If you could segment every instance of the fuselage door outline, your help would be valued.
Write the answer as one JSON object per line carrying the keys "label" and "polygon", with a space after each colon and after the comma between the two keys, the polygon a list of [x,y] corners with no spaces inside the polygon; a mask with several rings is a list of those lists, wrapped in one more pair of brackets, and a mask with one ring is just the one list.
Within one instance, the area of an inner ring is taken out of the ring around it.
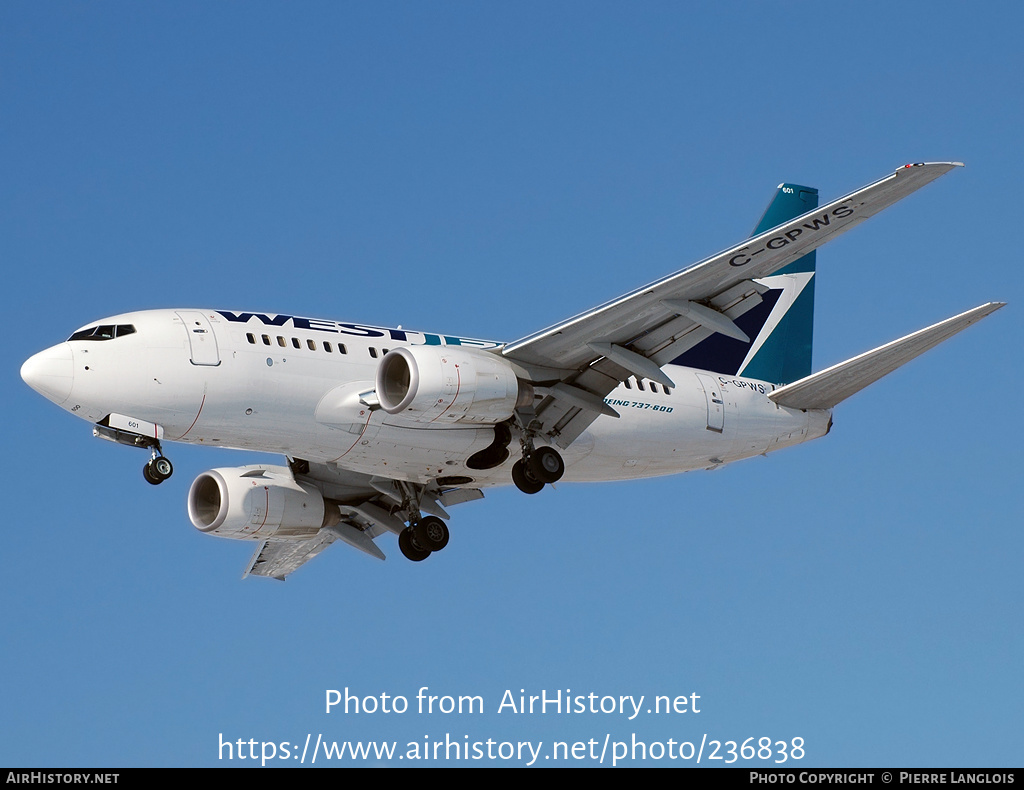
{"label": "fuselage door outline", "polygon": [[220,360],[216,337],[210,322],[204,313],[197,311],[180,311],[176,313],[182,321],[189,339],[191,361],[193,365],[202,366],[220,366]]}
{"label": "fuselage door outline", "polygon": [[721,384],[712,377],[704,374],[696,374],[704,392],[707,405],[707,429],[720,433],[724,431],[725,403]]}

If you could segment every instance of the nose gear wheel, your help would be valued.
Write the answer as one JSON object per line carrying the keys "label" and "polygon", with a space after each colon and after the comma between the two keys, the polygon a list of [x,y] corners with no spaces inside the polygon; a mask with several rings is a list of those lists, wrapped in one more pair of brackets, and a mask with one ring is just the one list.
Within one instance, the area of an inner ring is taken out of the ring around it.
{"label": "nose gear wheel", "polygon": [[173,467],[169,459],[161,455],[158,455],[154,450],[154,454],[150,461],[144,466],[143,471],[144,479],[152,485],[158,485],[170,477],[173,473]]}

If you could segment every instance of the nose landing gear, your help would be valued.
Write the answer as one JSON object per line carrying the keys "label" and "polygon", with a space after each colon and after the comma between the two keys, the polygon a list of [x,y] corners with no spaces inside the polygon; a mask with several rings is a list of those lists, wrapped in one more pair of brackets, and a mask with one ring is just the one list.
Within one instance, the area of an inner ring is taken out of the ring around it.
{"label": "nose landing gear", "polygon": [[158,485],[170,477],[173,473],[173,467],[170,461],[159,452],[159,448],[154,446],[153,456],[149,462],[143,467],[143,475],[145,480],[153,485]]}
{"label": "nose landing gear", "polygon": [[[93,436],[127,446],[149,449],[152,457],[143,468],[144,480],[153,485],[158,485],[171,476],[173,472],[173,467],[169,459],[163,456],[160,441],[156,437],[162,435],[163,429],[158,425],[140,419],[127,417],[120,415],[109,415],[94,426]],[[152,435],[144,435],[124,428],[125,424],[134,429],[144,428],[152,431]],[[110,425],[112,418],[116,418],[117,427]]]}

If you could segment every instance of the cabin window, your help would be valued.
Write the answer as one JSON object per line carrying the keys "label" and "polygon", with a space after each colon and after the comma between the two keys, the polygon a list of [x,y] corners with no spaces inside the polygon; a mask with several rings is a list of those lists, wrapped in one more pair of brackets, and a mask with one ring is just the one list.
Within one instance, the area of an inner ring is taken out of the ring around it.
{"label": "cabin window", "polygon": [[312,339],[307,339],[307,346],[310,350],[315,351],[316,349],[316,344],[314,340]]}
{"label": "cabin window", "polygon": [[657,393],[658,391],[656,383],[652,382],[650,384],[650,388],[652,392]]}
{"label": "cabin window", "polygon": [[626,379],[623,383],[627,389],[632,389],[632,387],[629,379]]}
{"label": "cabin window", "polygon": [[637,389],[640,391],[645,391],[645,389],[642,380],[638,379],[637,382]]}
{"label": "cabin window", "polygon": [[324,350],[328,353],[332,353],[332,347],[330,342],[324,340],[323,344]]}
{"label": "cabin window", "polygon": [[254,344],[257,342],[253,333],[248,333],[246,334],[247,340],[250,344]]}
{"label": "cabin window", "polygon": [[372,347],[369,347],[368,351],[370,356],[375,359],[378,357],[378,353],[376,348]]}
{"label": "cabin window", "polygon": [[263,343],[268,346],[271,345],[271,340],[269,336],[265,334],[261,336],[262,338]]}
{"label": "cabin window", "polygon": [[287,347],[287,343],[286,339],[282,336],[278,336],[277,338],[278,344],[281,347]]}

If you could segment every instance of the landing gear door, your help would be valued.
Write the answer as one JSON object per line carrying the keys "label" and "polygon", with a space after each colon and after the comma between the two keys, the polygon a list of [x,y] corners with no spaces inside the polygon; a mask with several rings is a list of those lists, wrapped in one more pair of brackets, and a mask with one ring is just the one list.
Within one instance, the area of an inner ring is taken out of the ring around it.
{"label": "landing gear door", "polygon": [[712,377],[702,374],[696,374],[704,392],[707,404],[707,430],[722,432],[724,428],[724,420],[725,404],[721,384]]}
{"label": "landing gear door", "polygon": [[203,313],[196,311],[182,311],[176,313],[181,319],[188,335],[192,364],[196,365],[215,366],[219,365],[220,361],[216,338],[209,320]]}

